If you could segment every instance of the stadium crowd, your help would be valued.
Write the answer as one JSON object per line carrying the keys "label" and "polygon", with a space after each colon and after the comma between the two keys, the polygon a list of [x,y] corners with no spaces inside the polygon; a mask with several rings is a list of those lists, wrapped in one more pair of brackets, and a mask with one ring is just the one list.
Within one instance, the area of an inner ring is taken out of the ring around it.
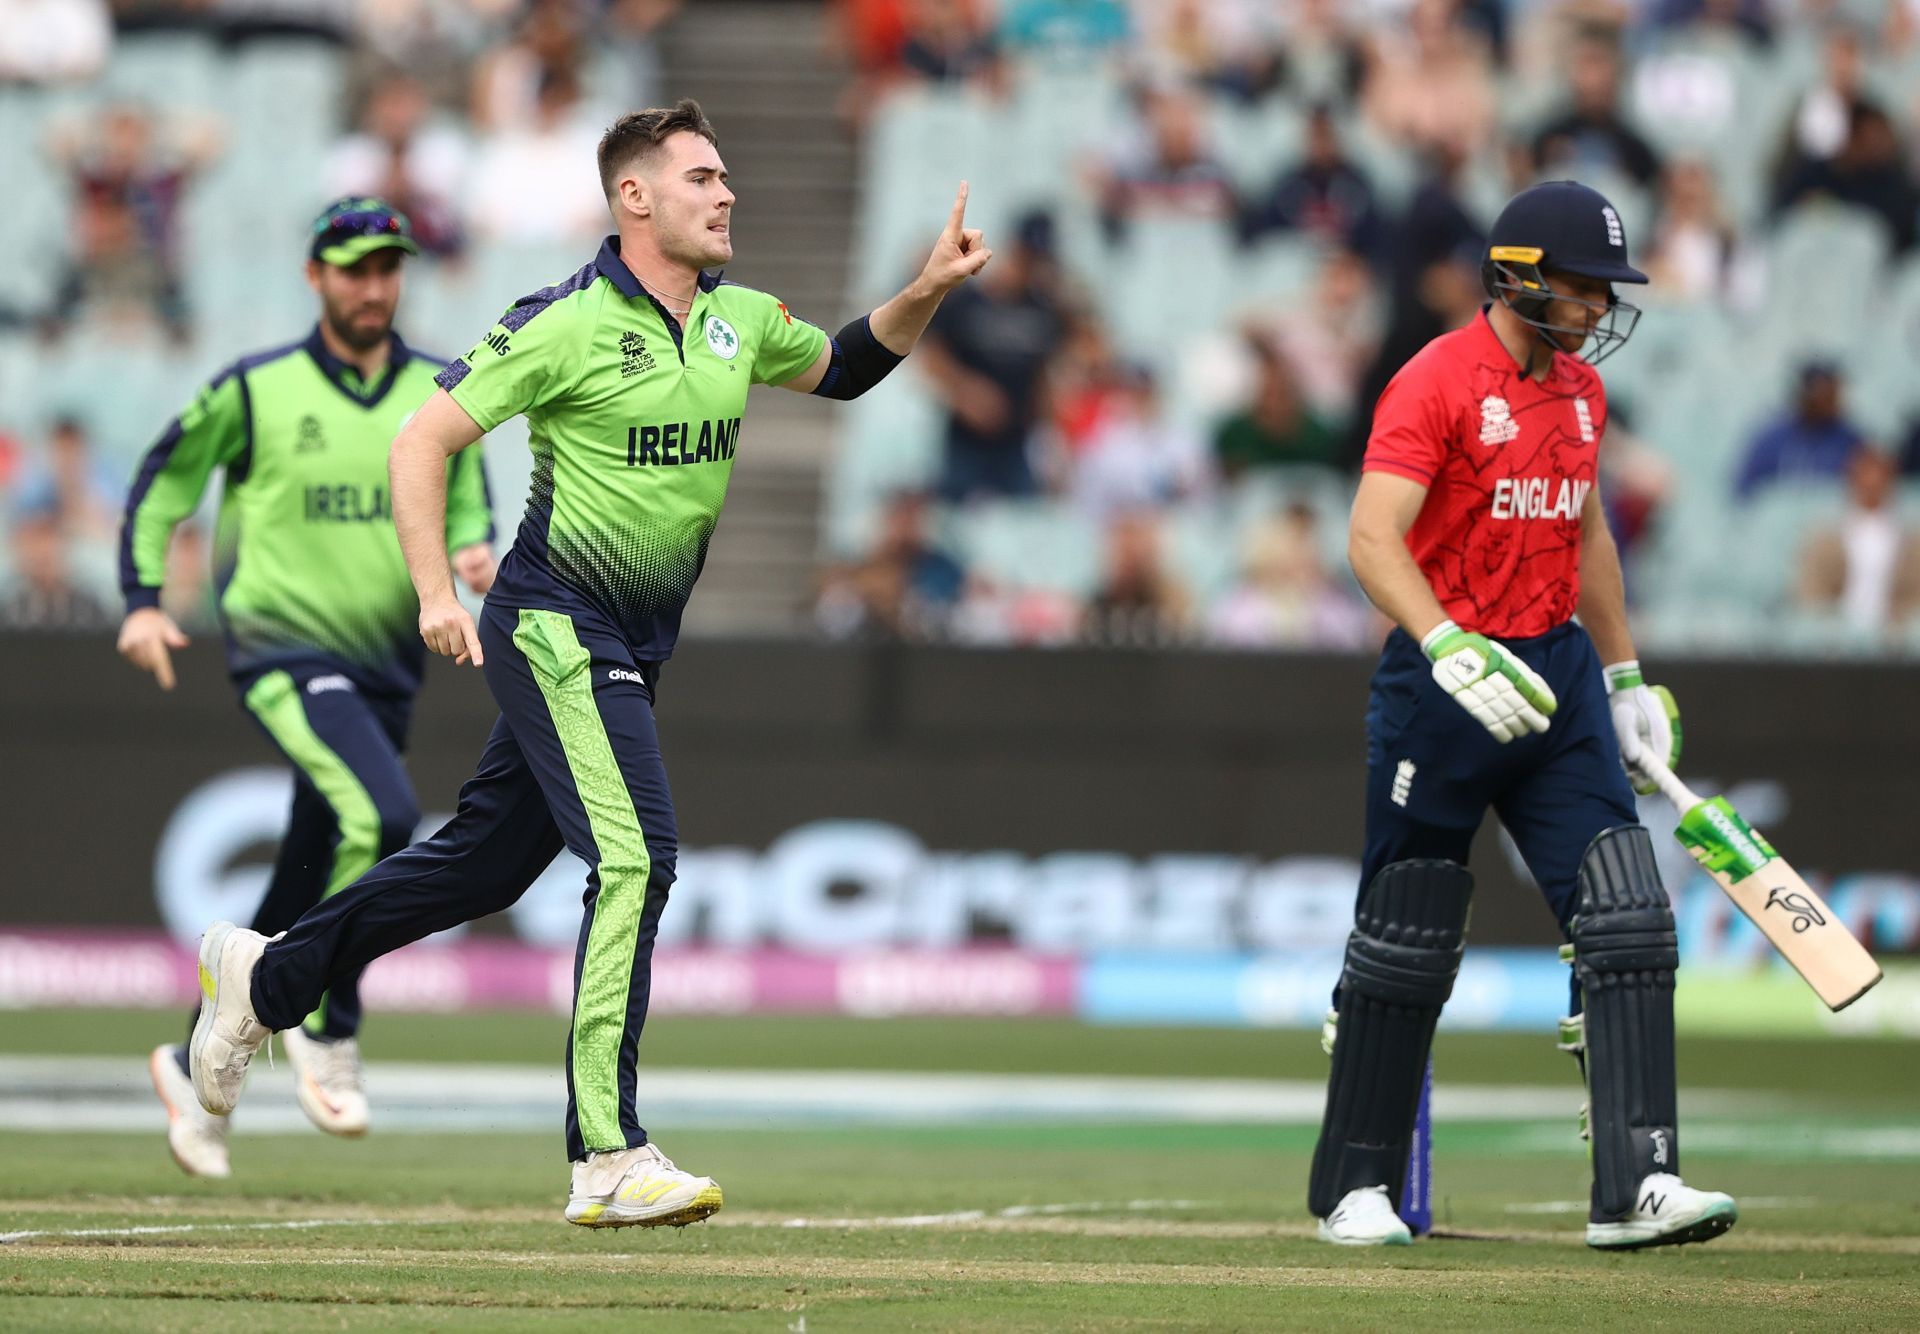
{"label": "stadium crowd", "polygon": [[[1719,652],[1764,637],[1770,651],[1883,652],[1920,646],[1919,391],[1910,372],[1920,336],[1920,0],[834,0],[818,11],[823,56],[849,66],[839,118],[863,144],[864,202],[852,233],[854,302],[896,277],[921,178],[971,173],[999,255],[983,280],[948,302],[911,369],[848,413],[828,475],[817,626],[824,632],[1000,643],[1181,642],[1244,648],[1364,648],[1381,629],[1344,570],[1342,519],[1375,396],[1420,345],[1477,312],[1484,228],[1505,196],[1536,179],[1576,175],[1616,200],[1651,284],[1640,334],[1605,370],[1614,407],[1603,463],[1610,514],[1654,645]],[[684,90],[662,76],[657,41],[678,0],[0,0],[0,101],[36,112],[0,149],[23,212],[57,211],[60,254],[0,279],[1,389],[139,337],[223,356],[195,255],[257,243],[258,217],[228,217],[232,184],[267,180],[299,136],[317,137],[291,218],[330,193],[381,192],[409,213],[431,264],[453,273],[498,246],[592,243],[604,217],[584,161],[611,111]],[[0,474],[7,541],[0,563],[0,622],[93,627],[116,618],[111,540],[127,462],[142,446],[79,394],[36,416],[0,410]],[[260,94],[273,134],[197,86],[165,99],[126,96],[112,75],[129,58],[177,33],[213,34],[223,52],[304,42],[333,51],[343,84],[300,106],[306,86],[277,76]],[[206,528],[181,527],[182,615],[205,603]]]}
{"label": "stadium crowd", "polygon": [[[1343,572],[1341,514],[1379,390],[1424,342],[1476,315],[1485,227],[1505,197],[1539,179],[1576,176],[1616,199],[1652,288],[1622,294],[1649,309],[1639,340],[1606,368],[1615,408],[1603,463],[1609,512],[1642,605],[1661,594],[1669,630],[1687,624],[1687,601],[1719,596],[1715,567],[1747,566],[1750,541],[1777,547],[1735,595],[1753,614],[1698,647],[1725,648],[1762,617],[1784,612],[1803,637],[1866,651],[1913,641],[1912,569],[1920,536],[1897,476],[1920,472],[1920,404],[1903,385],[1919,335],[1920,7],[1902,0],[1386,0],[1323,2],[849,0],[839,8],[859,65],[846,112],[860,124],[1017,125],[1048,83],[1105,83],[1112,92],[1094,132],[1075,141],[1070,123],[1046,122],[1073,146],[1053,184],[1026,191],[1003,262],[943,312],[920,359],[938,438],[917,477],[843,460],[842,564],[828,574],[820,618],[832,631],[1049,642],[1085,635],[1244,646],[1349,647],[1379,633]],[[1007,568],[981,510],[1041,512],[1101,534],[1098,566]],[[1794,293],[1818,282],[1787,242],[1838,234],[1817,267],[1858,266],[1842,297],[1797,308]],[[868,176],[892,180],[930,146],[904,135],[869,157]],[[1798,507],[1783,526],[1764,503],[1769,492]],[[1887,315],[1874,350],[1860,321]]]}

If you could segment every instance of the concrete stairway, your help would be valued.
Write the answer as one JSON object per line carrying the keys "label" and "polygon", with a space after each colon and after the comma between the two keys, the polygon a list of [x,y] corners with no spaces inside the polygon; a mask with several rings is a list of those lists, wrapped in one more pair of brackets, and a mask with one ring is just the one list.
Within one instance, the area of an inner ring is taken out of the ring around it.
{"label": "concrete stairway", "polygon": [[[727,278],[777,294],[797,315],[832,331],[854,313],[842,308],[855,196],[855,144],[833,113],[847,70],[828,56],[819,6],[770,0],[703,0],[688,5],[662,36],[662,98],[696,97],[713,122],[738,201],[734,227],[736,258],[727,268]],[[821,478],[837,422],[837,409],[814,399],[762,387],[752,391],[728,503],[685,623],[690,635],[776,635],[803,631],[808,624],[817,566]]]}

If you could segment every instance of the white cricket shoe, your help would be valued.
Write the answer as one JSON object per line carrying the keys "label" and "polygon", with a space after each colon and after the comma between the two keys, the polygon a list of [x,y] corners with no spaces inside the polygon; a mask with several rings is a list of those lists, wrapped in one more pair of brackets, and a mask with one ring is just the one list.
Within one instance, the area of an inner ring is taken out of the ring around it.
{"label": "white cricket shoe", "polygon": [[1386,1186],[1380,1185],[1356,1189],[1347,1193],[1329,1216],[1319,1221],[1320,1240],[1346,1246],[1411,1245],[1412,1238],[1409,1228],[1395,1212]]}
{"label": "white cricket shoe", "polygon": [[327,1041],[314,1038],[298,1026],[282,1033],[282,1040],[295,1072],[297,1100],[309,1119],[321,1130],[338,1136],[355,1137],[365,1134],[369,1123],[369,1106],[363,1087],[362,1066],[357,1042],[351,1038]]}
{"label": "white cricket shoe", "polygon": [[250,991],[253,970],[270,939],[258,933],[227,922],[217,922],[201,937],[198,975],[203,999],[188,1048],[194,1091],[201,1106],[215,1115],[227,1115],[236,1106],[252,1054],[270,1034],[253,1013]]}
{"label": "white cricket shoe", "polygon": [[1707,1241],[1729,1230],[1737,1220],[1736,1202],[1725,1193],[1701,1191],[1687,1186],[1678,1176],[1654,1172],[1640,1181],[1635,1209],[1623,1221],[1587,1224],[1586,1241],[1590,1247],[1606,1249],[1631,1249]]}
{"label": "white cricket shoe", "polygon": [[155,1090],[168,1114],[168,1144],[174,1161],[190,1176],[223,1179],[231,1175],[227,1141],[229,1118],[208,1113],[200,1106],[190,1080],[179,1067],[177,1044],[164,1044],[155,1048],[150,1056],[150,1076]]}
{"label": "white cricket shoe", "polygon": [[696,1176],[678,1169],[653,1144],[632,1149],[593,1153],[573,1165],[567,1221],[587,1227],[682,1226],[703,1220],[723,1208],[722,1189],[709,1177]]}

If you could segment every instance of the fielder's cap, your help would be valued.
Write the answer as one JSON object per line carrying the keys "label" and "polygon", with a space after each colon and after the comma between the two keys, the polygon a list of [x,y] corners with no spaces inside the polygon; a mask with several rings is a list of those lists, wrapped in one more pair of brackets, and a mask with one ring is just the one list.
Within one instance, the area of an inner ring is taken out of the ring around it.
{"label": "fielder's cap", "polygon": [[348,196],[335,201],[323,210],[313,223],[309,257],[325,263],[342,267],[352,265],[368,254],[384,249],[398,249],[408,254],[419,254],[419,248],[412,236],[410,223],[406,216],[378,197]]}
{"label": "fielder's cap", "polygon": [[1490,233],[1487,259],[1497,263],[1533,264],[1545,271],[1564,272],[1610,282],[1645,284],[1648,276],[1629,264],[1624,228],[1616,210],[1602,194],[1573,180],[1540,183],[1516,195],[1501,212]]}

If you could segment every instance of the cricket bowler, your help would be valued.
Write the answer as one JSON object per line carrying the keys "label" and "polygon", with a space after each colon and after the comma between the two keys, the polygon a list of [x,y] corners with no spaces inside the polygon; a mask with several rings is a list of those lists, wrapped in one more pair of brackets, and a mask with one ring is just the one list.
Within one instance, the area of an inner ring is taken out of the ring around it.
{"label": "cricket bowler", "polygon": [[1631,264],[1620,216],[1599,192],[1560,180],[1519,193],[1496,219],[1481,272],[1490,302],[1470,325],[1432,341],[1391,380],[1377,406],[1351,518],[1350,561],[1366,593],[1395,623],[1370,686],[1364,869],[1337,996],[1328,1097],[1308,1190],[1323,1240],[1349,1245],[1408,1244],[1411,1235],[1395,1211],[1432,1036],[1459,969],[1472,887],[1469,844],[1489,807],[1511,835],[1572,947],[1575,1002],[1562,1044],[1581,1058],[1588,1085],[1593,1186],[1586,1240],[1593,1248],[1624,1249],[1710,1240],[1736,1222],[1733,1199],[1687,1186],[1679,1177],[1673,991],[1678,956],[1674,917],[1632,792],[1654,790],[1640,757],[1676,758],[1679,716],[1669,693],[1644,683],[1626,618],[1621,570],[1596,487],[1598,447],[1608,419],[1604,388],[1593,366],[1630,336],[1639,311],[1616,298],[1612,284],[1648,281]]}
{"label": "cricket bowler", "polygon": [[[439,388],[392,445],[395,522],[420,599],[419,630],[428,648],[480,666],[502,712],[451,822],[430,839],[394,855],[270,942],[262,934],[219,922],[202,938],[201,967],[209,997],[190,1047],[194,1084],[203,1106],[217,1114],[235,1105],[251,1056],[268,1033],[293,1027],[334,981],[398,946],[513,904],[565,844],[588,865],[566,1066],[565,1142],[573,1173],[565,1218],[586,1227],[680,1225],[709,1217],[724,1201],[715,1181],[680,1170],[652,1144],[639,1116],[647,1091],[635,1057],[648,1005],[653,941],[675,877],[676,827],[652,706],[725,496],[750,385],[763,383],[843,401],[877,385],[912,349],[945,295],[990,261],[981,231],[966,228],[964,184],[922,273],[897,296],[832,335],[795,318],[778,299],[706,272],[730,258],[733,195],[712,127],[694,101],[624,115],[599,143],[600,178],[616,227],[594,258],[565,281],[518,300],[483,340],[439,375]],[[453,596],[441,539],[447,460],[514,414],[528,417],[535,464],[525,517],[476,625]]]}
{"label": "cricket bowler", "polygon": [[[175,681],[171,655],[189,641],[160,605],[170,534],[197,508],[214,469],[225,474],[216,540],[218,603],[230,674],[244,708],[293,768],[295,783],[287,828],[253,928],[276,933],[411,840],[421,815],[401,757],[426,655],[415,631],[418,604],[395,536],[386,460],[395,430],[426,401],[445,362],[408,347],[393,328],[404,256],[418,253],[407,218],[377,198],[343,198],[324,209],[311,227],[305,273],[321,307],[315,328],[302,340],[239,359],[207,383],[146,454],[128,497],[121,539],[121,577],[128,610],[118,639],[118,652],[170,690]],[[369,1118],[356,1037],[361,1017],[357,967],[339,972],[285,1028],[300,1104],[318,1128],[345,1137],[365,1133]],[[192,1092],[185,1046],[167,1043],[150,1054],[150,1077],[168,1112],[171,1154],[189,1175],[229,1176],[226,1116],[205,1112]],[[448,502],[432,540],[475,592],[484,592],[494,576],[492,511],[478,449],[450,460],[443,473]]]}

